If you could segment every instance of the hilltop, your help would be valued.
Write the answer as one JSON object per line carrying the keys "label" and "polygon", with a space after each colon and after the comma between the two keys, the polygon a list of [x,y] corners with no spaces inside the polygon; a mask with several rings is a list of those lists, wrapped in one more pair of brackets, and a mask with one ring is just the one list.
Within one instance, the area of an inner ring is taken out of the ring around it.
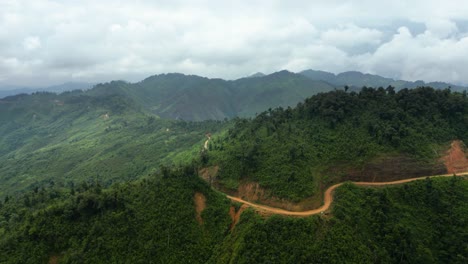
{"label": "hilltop", "polygon": [[213,138],[207,166],[216,167],[217,175],[211,175],[215,185],[228,192],[251,200],[300,208],[314,207],[320,204],[323,191],[331,184],[347,180],[362,181],[387,181],[420,176],[449,173],[442,159],[454,139],[468,142],[468,129],[466,119],[468,112],[468,99],[465,93],[454,93],[449,90],[437,90],[427,87],[421,87],[413,90],[403,89],[397,92],[391,88],[385,89],[364,88],[358,93],[339,90],[312,96],[294,108],[279,108],[264,112],[251,120],[238,119],[235,124],[225,135]]}

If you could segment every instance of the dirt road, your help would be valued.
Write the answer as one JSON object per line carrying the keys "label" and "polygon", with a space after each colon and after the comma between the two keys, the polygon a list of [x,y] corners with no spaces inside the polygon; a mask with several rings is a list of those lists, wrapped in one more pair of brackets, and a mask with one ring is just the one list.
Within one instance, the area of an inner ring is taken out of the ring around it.
{"label": "dirt road", "polygon": [[[304,217],[314,215],[328,210],[333,201],[333,191],[344,183],[340,183],[334,185],[330,187],[325,191],[324,198],[324,204],[317,209],[299,212],[291,211],[286,210],[257,204],[240,199],[240,198],[227,195],[226,196],[233,201],[239,202],[254,208],[259,211],[268,213],[284,215],[291,216],[299,216]],[[449,177],[454,175],[452,174],[447,174],[443,175],[437,175],[421,177],[407,179],[389,182],[351,182],[360,186],[375,186],[392,185],[401,184],[413,181],[425,179],[429,177]],[[457,176],[468,175],[468,172],[464,172],[462,173],[458,173]]]}

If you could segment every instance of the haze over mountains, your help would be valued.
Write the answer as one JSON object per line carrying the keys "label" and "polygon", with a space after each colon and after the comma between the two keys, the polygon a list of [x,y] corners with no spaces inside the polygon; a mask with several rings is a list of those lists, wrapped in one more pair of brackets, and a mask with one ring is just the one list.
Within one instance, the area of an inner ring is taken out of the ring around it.
{"label": "haze over mountains", "polygon": [[94,84],[90,83],[80,82],[68,82],[62,84],[44,87],[23,87],[8,85],[4,85],[0,84],[0,98],[3,98],[9,96],[20,94],[30,94],[34,92],[43,91],[51,92],[60,93],[67,91],[76,90],[84,90],[92,88]]}
{"label": "haze over mountains", "polygon": [[363,86],[372,87],[386,87],[390,85],[396,88],[397,90],[405,88],[415,88],[425,86],[429,86],[438,89],[444,89],[450,87],[454,91],[462,91],[467,89],[467,87],[443,82],[429,82],[427,83],[421,80],[415,81],[416,82],[401,80],[395,80],[393,79],[371,74],[367,74],[356,71],[349,71],[337,74],[329,73],[331,72],[313,70],[309,69],[299,73],[311,79],[324,81],[336,86],[345,86],[343,85],[353,86],[357,88],[362,88]]}
{"label": "haze over mountains", "polygon": [[[136,83],[131,83],[123,81],[115,81],[96,85],[89,94],[109,95],[114,94],[120,94],[131,98],[148,111],[157,115],[162,118],[189,120],[195,121],[212,119],[217,120],[236,117],[252,117],[266,109],[280,107],[293,107],[299,102],[312,95],[337,89],[342,89],[345,85],[355,92],[364,86],[371,87],[382,87],[393,86],[396,90],[426,86],[442,89],[450,87],[454,91],[465,91],[466,87],[440,82],[426,83],[422,81],[413,82],[386,78],[378,75],[366,74],[354,71],[344,72],[336,75],[330,72],[310,70],[294,73],[285,70],[267,75],[259,72],[245,78],[234,80],[212,79],[198,76],[175,73],[154,75]],[[0,98],[10,95],[40,91],[60,92],[72,90],[83,90],[91,88],[92,84],[86,83],[68,83],[61,85],[35,89],[31,88],[4,91],[0,91]]]}

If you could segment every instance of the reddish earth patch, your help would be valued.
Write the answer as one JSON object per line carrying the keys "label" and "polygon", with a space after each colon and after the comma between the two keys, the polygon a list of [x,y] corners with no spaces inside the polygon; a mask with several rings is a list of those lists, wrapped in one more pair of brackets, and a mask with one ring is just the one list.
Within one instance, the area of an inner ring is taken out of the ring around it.
{"label": "reddish earth patch", "polygon": [[248,201],[257,202],[269,206],[283,209],[293,211],[301,211],[310,209],[318,207],[322,202],[321,195],[309,197],[301,201],[296,203],[288,200],[279,198],[272,195],[271,196],[271,192],[261,187],[258,183],[254,182],[243,182],[239,184],[237,192],[228,192],[228,193],[241,198]]}
{"label": "reddish earth patch", "polygon": [[196,218],[198,222],[200,225],[203,224],[203,220],[201,216],[201,214],[204,210],[206,207],[206,198],[202,193],[196,192],[194,196],[194,201],[196,212]]}
{"label": "reddish earth patch", "polygon": [[57,264],[59,259],[60,258],[56,255],[52,255],[51,257],[50,255],[49,262],[47,263],[52,264]]}
{"label": "reddish earth patch", "polygon": [[231,216],[232,222],[230,226],[230,230],[233,230],[239,221],[240,217],[242,213],[248,206],[249,205],[243,204],[236,213],[236,210],[234,206],[231,206],[230,208],[229,215]]}
{"label": "reddish earth patch", "polygon": [[463,143],[461,141],[457,140],[458,141],[453,141],[450,148],[447,152],[447,154],[441,159],[443,160],[446,167],[447,173],[456,173],[468,171],[468,160],[465,152],[464,149]]}
{"label": "reddish earth patch", "polygon": [[207,182],[211,184],[214,180],[217,175],[219,170],[219,166],[211,166],[213,167],[208,167],[200,169],[199,172],[199,176]]}
{"label": "reddish earth patch", "polygon": [[238,196],[243,198],[244,199],[252,201],[256,201],[264,197],[265,193],[265,190],[259,186],[259,184],[255,182],[244,182],[246,183],[241,183],[238,188]]}

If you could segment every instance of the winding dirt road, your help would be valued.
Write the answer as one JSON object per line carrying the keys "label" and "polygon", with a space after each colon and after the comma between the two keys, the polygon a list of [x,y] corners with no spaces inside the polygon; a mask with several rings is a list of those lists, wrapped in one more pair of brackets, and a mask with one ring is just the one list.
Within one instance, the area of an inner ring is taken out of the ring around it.
{"label": "winding dirt road", "polygon": [[[242,203],[251,207],[261,212],[291,216],[297,216],[304,217],[313,215],[321,213],[327,211],[330,207],[333,201],[333,191],[344,183],[340,183],[334,185],[330,187],[325,191],[324,198],[324,204],[320,207],[316,209],[301,212],[291,211],[286,210],[253,203],[244,200],[237,197],[226,195],[230,200]],[[357,185],[362,186],[375,186],[392,185],[401,184],[413,181],[427,179],[425,178],[440,177],[450,177],[455,174],[445,174],[443,175],[437,175],[421,177],[407,179],[389,182],[350,182]],[[458,173],[457,176],[461,176],[468,175],[468,172],[464,172],[462,173]]]}
{"label": "winding dirt road", "polygon": [[[466,171],[467,160],[461,147],[461,141],[455,141],[451,143],[451,148],[448,152],[446,163],[447,170],[452,173],[440,175],[435,175],[419,177],[387,182],[349,182],[359,186],[377,186],[394,185],[406,183],[413,181],[436,177],[450,177],[454,175],[459,176],[468,176],[468,171]],[[244,204],[253,208],[260,212],[265,212],[271,214],[276,214],[290,216],[304,217],[322,213],[328,210],[333,202],[333,191],[344,183],[338,183],[328,188],[324,194],[324,204],[320,207],[312,210],[302,211],[289,211],[287,210],[254,203],[224,193],[230,200]],[[209,135],[204,144],[204,149],[208,151],[208,144],[211,139]],[[454,161],[466,166],[456,167],[453,165]],[[452,157],[455,152],[455,158]]]}

